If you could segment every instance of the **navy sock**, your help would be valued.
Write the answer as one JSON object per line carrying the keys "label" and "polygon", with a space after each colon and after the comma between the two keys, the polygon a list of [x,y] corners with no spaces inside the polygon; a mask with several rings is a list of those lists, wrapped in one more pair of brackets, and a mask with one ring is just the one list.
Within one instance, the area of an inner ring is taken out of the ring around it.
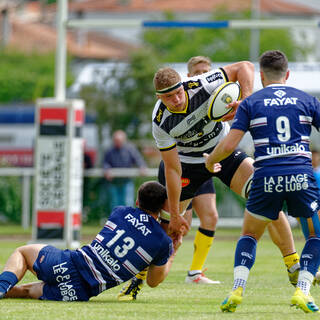
{"label": "navy sock", "polygon": [[312,274],[315,275],[318,270],[320,262],[320,238],[318,238],[314,237],[307,240],[303,249],[300,260],[301,269],[306,270]]}
{"label": "navy sock", "polygon": [[236,247],[235,256],[234,267],[240,266],[244,266],[248,268],[250,270],[255,262],[256,252],[257,241],[253,237],[247,236],[242,236],[239,240]]}
{"label": "navy sock", "polygon": [[16,276],[13,272],[8,271],[4,271],[0,276],[0,292],[4,292],[5,293],[9,291],[11,287],[13,287],[18,281],[18,280]]}

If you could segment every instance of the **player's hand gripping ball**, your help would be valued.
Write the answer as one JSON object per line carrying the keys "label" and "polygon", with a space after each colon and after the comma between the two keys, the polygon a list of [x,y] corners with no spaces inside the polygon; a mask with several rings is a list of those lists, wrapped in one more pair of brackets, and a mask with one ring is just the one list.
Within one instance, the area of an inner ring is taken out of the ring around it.
{"label": "player's hand gripping ball", "polygon": [[209,119],[217,122],[222,120],[223,117],[233,110],[231,108],[227,108],[228,104],[241,98],[241,89],[238,83],[232,82],[226,82],[214,90],[208,101],[208,115]]}

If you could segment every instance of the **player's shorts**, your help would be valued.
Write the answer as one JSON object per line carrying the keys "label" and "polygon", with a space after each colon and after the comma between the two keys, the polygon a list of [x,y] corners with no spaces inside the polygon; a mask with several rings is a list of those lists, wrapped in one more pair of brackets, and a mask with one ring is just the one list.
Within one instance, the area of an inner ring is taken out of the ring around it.
{"label": "player's shorts", "polygon": [[[222,167],[220,171],[216,173],[212,173],[207,170],[204,163],[197,164],[193,164],[181,163],[182,169],[182,189],[181,193],[180,200],[181,201],[193,198],[198,190],[202,184],[212,177],[218,177],[223,183],[229,187],[233,176],[240,165],[244,159],[248,157],[246,153],[239,150],[236,150],[228,157],[220,162]],[[162,185],[166,185],[164,167],[163,161],[161,161],[159,166],[158,179]]]}
{"label": "player's shorts", "polygon": [[86,289],[86,285],[75,267],[69,250],[61,250],[51,246],[46,246],[41,249],[37,258],[33,266],[39,280],[46,282],[43,288],[43,294],[39,299],[43,300],[66,301],[88,301],[89,297]]}
{"label": "player's shorts", "polygon": [[[215,194],[215,188],[213,183],[212,178],[210,178],[202,184],[195,194],[194,197],[204,194]],[[187,210],[188,210],[192,208],[192,200],[187,208]]]}
{"label": "player's shorts", "polygon": [[253,178],[251,189],[248,200],[246,204],[246,208],[250,213],[258,215],[268,219],[277,220],[279,212],[282,208],[285,201],[287,205],[288,214],[294,217],[301,217],[308,218],[310,217],[319,210],[319,197],[317,185],[314,176],[308,173],[301,173],[297,174],[293,174],[277,176]]}

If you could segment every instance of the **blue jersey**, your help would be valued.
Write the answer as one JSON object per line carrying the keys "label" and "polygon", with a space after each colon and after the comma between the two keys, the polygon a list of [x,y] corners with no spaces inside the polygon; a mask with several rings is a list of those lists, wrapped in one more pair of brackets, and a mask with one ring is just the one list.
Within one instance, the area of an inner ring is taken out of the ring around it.
{"label": "blue jersey", "polygon": [[255,150],[255,177],[268,176],[293,173],[306,172],[310,173],[312,171],[311,160],[311,153],[309,147],[311,128],[313,124],[319,131],[320,123],[320,102],[315,98],[300,90],[281,84],[277,84],[268,86],[245,99],[240,105],[236,114],[232,129],[239,129],[243,131],[250,131],[254,142]]}
{"label": "blue jersey", "polygon": [[80,273],[87,285],[91,296],[97,295],[103,291],[130,279],[151,264],[158,265],[163,265],[167,262],[173,251],[172,241],[164,231],[158,222],[152,217],[139,208],[125,207],[121,206],[114,209],[110,217],[103,228],[92,242],[91,244],[71,252],[73,260]]}

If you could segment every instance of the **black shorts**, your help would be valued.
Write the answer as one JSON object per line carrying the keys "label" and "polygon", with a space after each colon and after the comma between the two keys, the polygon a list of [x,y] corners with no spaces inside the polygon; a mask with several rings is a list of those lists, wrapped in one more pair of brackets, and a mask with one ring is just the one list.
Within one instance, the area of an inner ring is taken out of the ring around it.
{"label": "black shorts", "polygon": [[[206,194],[215,194],[215,188],[213,183],[212,178],[210,178],[201,185],[197,191],[194,196],[195,197],[199,195]],[[191,201],[187,208],[187,210],[191,209],[192,207],[192,201]]]}
{"label": "black shorts", "polygon": [[[206,181],[212,177],[216,177],[220,179],[223,183],[229,187],[233,176],[236,171],[244,159],[248,157],[246,153],[239,150],[235,150],[231,155],[222,161],[220,163],[222,167],[218,173],[212,173],[207,170],[204,163],[197,164],[193,164],[181,163],[182,169],[182,189],[180,197],[180,202],[188,199],[192,199],[196,194],[199,189]],[[164,169],[164,164],[162,160],[159,167],[158,178],[159,182],[163,185],[166,185]]]}

